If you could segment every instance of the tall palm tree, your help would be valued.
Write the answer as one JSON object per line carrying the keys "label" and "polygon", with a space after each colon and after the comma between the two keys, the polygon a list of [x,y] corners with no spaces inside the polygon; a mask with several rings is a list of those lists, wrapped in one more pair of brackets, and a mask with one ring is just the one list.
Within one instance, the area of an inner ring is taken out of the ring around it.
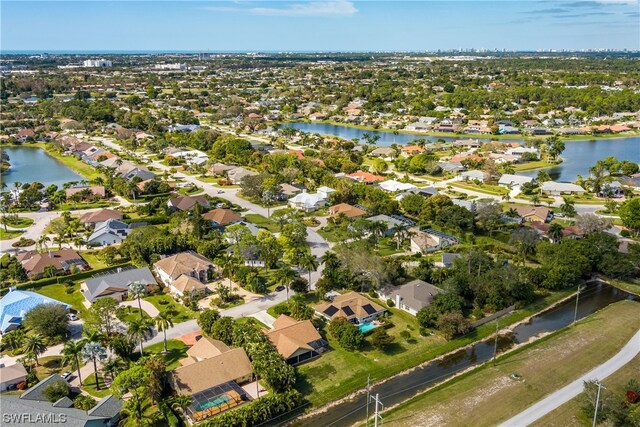
{"label": "tall palm tree", "polygon": [[222,276],[228,278],[229,282],[229,290],[231,293],[232,289],[231,278],[235,269],[236,265],[236,258],[232,254],[228,253],[223,253],[221,257],[219,258],[218,263],[221,269]]}
{"label": "tall palm tree", "polygon": [[46,351],[47,347],[44,338],[38,334],[30,335],[25,337],[23,345],[23,350],[27,353],[32,355],[36,362],[36,366],[39,366],[38,357]]}
{"label": "tall palm tree", "polygon": [[107,337],[99,330],[95,328],[85,328],[82,333],[85,338],[86,342],[97,342],[103,344],[104,344],[107,339]]}
{"label": "tall palm tree", "polygon": [[289,297],[289,286],[292,281],[297,277],[297,273],[287,265],[285,265],[277,271],[275,277],[275,281],[280,285],[285,286],[286,290],[286,299],[288,303]]}
{"label": "tall palm tree", "polygon": [[400,223],[393,226],[392,231],[397,244],[397,250],[401,249],[400,248],[401,243],[406,239],[406,235],[407,227],[404,223]]}
{"label": "tall palm tree", "polygon": [[132,298],[137,299],[139,305],[140,315],[141,319],[143,316],[143,311],[141,307],[141,298],[146,296],[147,290],[145,286],[142,282],[133,282],[129,287],[128,293]]}
{"label": "tall palm tree", "polygon": [[167,339],[166,330],[174,326],[172,318],[175,314],[175,311],[170,310],[160,312],[154,319],[154,322],[156,326],[157,330],[163,332],[164,336],[163,338],[164,346],[164,353],[168,353],[167,344]]}
{"label": "tall palm tree", "polygon": [[77,370],[77,372],[80,384],[82,387],[82,379],[80,369],[81,367],[80,360],[85,342],[84,340],[76,341],[70,340],[65,343],[62,351],[63,359],[63,363],[71,366],[71,368]]}
{"label": "tall palm tree", "polygon": [[123,365],[122,360],[116,357],[110,357],[106,359],[102,365],[103,372],[108,373],[111,378],[112,383],[118,372],[122,369]]}
{"label": "tall palm tree", "polygon": [[107,354],[106,350],[100,343],[94,342],[87,342],[83,347],[81,354],[85,361],[92,361],[94,366],[94,372],[95,378],[96,390],[100,390],[99,382],[97,364],[98,359],[101,361],[107,359]]}
{"label": "tall palm tree", "polygon": [[563,228],[561,224],[557,223],[551,223],[549,229],[547,233],[550,239],[554,242],[558,242],[562,239],[563,235]]}
{"label": "tall palm tree", "polygon": [[152,328],[152,321],[148,318],[142,318],[138,319],[133,319],[127,322],[127,334],[128,338],[132,341],[138,342],[141,355],[142,357],[144,355],[143,350],[143,341],[151,334]]}
{"label": "tall palm tree", "polygon": [[308,286],[311,286],[311,275],[312,271],[316,271],[320,264],[318,260],[315,255],[310,252],[303,254],[300,259],[300,263],[301,267],[308,271]]}

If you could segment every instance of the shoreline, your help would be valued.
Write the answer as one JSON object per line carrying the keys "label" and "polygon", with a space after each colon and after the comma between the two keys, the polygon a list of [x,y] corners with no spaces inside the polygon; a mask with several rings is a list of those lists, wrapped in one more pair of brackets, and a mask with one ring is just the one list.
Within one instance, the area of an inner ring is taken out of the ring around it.
{"label": "shoreline", "polygon": [[[351,124],[332,120],[323,120],[313,121],[306,119],[302,120],[290,120],[279,122],[274,122],[278,125],[284,125],[290,123],[325,124],[345,127],[376,132],[390,133],[397,132],[401,134],[430,137],[444,137],[466,139],[464,138],[495,140],[541,140],[556,135],[532,136],[519,134],[515,135],[504,135],[461,133],[428,132],[401,130],[381,127],[377,128],[372,126]],[[564,141],[591,141],[611,139],[626,139],[640,136],[640,133],[626,133],[624,134],[611,134],[558,136]],[[338,137],[335,135],[325,135],[332,137]]]}

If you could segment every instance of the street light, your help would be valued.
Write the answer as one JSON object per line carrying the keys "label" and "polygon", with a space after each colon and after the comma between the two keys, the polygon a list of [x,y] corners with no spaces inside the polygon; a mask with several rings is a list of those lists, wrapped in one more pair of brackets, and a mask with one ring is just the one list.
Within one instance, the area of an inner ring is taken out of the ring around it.
{"label": "street light", "polygon": [[574,318],[573,322],[574,324],[577,320],[578,305],[580,292],[585,288],[579,284],[578,287],[576,297],[576,303],[574,313]]}
{"label": "street light", "polygon": [[592,426],[593,427],[595,427],[597,422],[597,416],[601,392],[601,388],[605,388],[606,389],[601,383],[596,381],[598,388],[596,400],[594,415]]}

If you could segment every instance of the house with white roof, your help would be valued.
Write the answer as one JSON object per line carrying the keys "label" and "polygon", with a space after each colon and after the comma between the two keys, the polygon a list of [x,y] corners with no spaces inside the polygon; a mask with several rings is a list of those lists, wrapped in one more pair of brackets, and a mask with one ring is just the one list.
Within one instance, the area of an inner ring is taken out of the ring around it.
{"label": "house with white roof", "polygon": [[416,186],[412,184],[408,183],[403,183],[392,179],[393,180],[384,181],[378,184],[380,188],[386,191],[392,192],[405,191],[416,188]]}
{"label": "house with white roof", "polygon": [[326,205],[328,197],[325,197],[325,193],[321,193],[319,192],[314,194],[304,191],[296,195],[288,200],[289,205],[294,208],[300,210],[307,212],[311,212],[316,210]]}
{"label": "house with white roof", "polygon": [[570,183],[565,183],[552,181],[548,181],[541,184],[541,192],[545,194],[555,195],[570,194],[584,194],[586,190],[582,187],[578,185]]}
{"label": "house with white roof", "polygon": [[481,182],[484,182],[488,175],[484,172],[479,170],[471,170],[469,171],[465,171],[461,172],[458,176],[459,180],[468,181],[473,181],[477,180]]}
{"label": "house with white roof", "polygon": [[516,186],[520,186],[526,183],[534,183],[535,179],[532,177],[525,176],[512,174],[503,174],[498,181],[498,185],[507,187]]}
{"label": "house with white roof", "polygon": [[331,194],[335,192],[336,192],[336,190],[326,186],[320,186],[316,191],[319,195],[327,200],[328,200]]}

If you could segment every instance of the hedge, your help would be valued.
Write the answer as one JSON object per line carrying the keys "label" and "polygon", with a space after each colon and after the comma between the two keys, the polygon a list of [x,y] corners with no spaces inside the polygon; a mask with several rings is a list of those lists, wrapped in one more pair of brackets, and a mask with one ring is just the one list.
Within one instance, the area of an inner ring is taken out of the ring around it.
{"label": "hedge", "polygon": [[163,215],[158,215],[156,216],[151,216],[142,218],[138,218],[132,219],[133,218],[122,219],[121,221],[128,224],[143,222],[148,224],[146,225],[153,225],[166,224],[169,220],[167,216]]}
{"label": "hedge", "polygon": [[[58,276],[50,278],[46,278],[28,282],[24,282],[17,285],[15,287],[20,290],[25,290],[38,289],[44,286],[52,284],[61,283],[69,281],[77,281],[89,278],[96,274],[101,273],[119,268],[124,268],[132,265],[129,263],[125,263],[103,268],[90,270],[72,275],[62,276]],[[4,287],[0,291],[0,295],[8,291],[8,287]]]}
{"label": "hedge", "polygon": [[204,427],[226,427],[230,426],[247,427],[259,425],[273,419],[294,409],[300,404],[302,397],[296,389],[292,389],[286,392],[277,394],[269,394],[256,400],[232,410],[228,411],[209,420],[206,420],[198,425]]}

